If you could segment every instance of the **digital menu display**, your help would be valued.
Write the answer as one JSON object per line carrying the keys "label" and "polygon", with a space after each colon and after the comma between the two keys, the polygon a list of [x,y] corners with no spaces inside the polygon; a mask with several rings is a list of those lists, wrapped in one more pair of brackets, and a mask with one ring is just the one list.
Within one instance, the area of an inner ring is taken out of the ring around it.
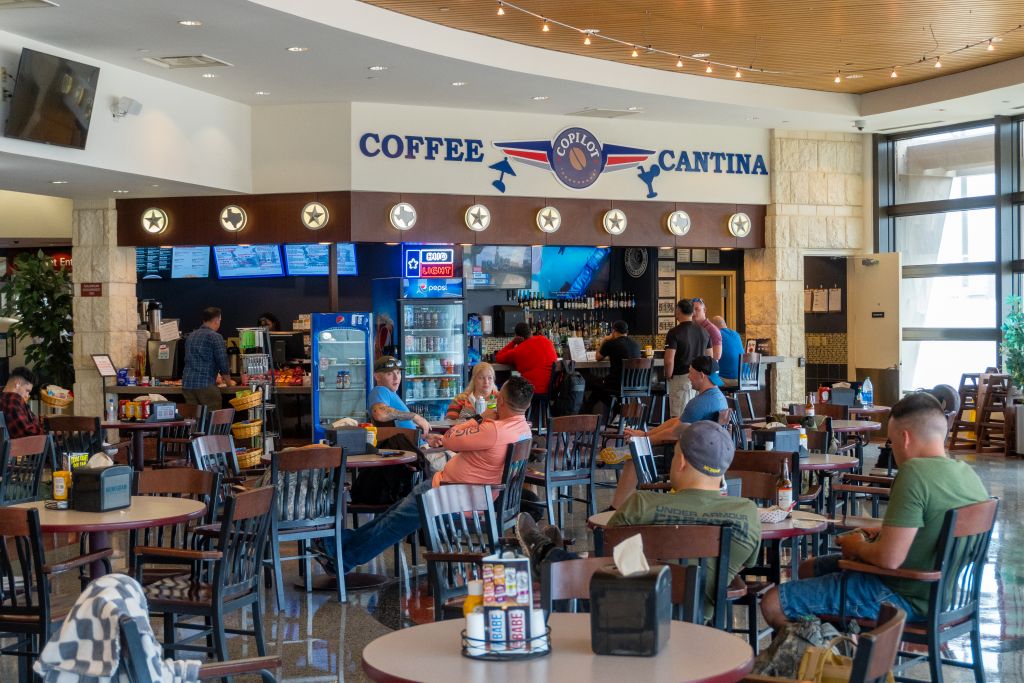
{"label": "digital menu display", "polygon": [[[284,244],[285,261],[288,275],[293,276],[320,275],[327,275],[329,271],[329,245],[314,243]],[[337,271],[339,276],[356,276],[358,272],[355,250],[355,245],[351,243],[337,243]]]}
{"label": "digital menu display", "polygon": [[136,247],[137,274],[138,279],[169,279],[171,275],[173,254],[171,247]]}
{"label": "digital menu display", "polygon": [[257,244],[253,245],[217,245],[213,247],[218,278],[237,278],[280,277],[284,275],[281,253],[279,246],[275,244]]}
{"label": "digital menu display", "polygon": [[186,247],[172,247],[171,278],[205,278],[209,277],[210,250],[209,246],[190,246]]}

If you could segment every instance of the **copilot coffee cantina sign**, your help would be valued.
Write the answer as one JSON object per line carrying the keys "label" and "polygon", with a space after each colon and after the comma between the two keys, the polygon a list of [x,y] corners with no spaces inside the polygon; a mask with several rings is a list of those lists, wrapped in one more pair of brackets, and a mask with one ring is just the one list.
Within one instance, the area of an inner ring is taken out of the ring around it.
{"label": "copilot coffee cantina sign", "polygon": [[[358,158],[377,164],[387,164],[393,169],[399,165],[414,164],[422,173],[432,176],[443,175],[457,165],[460,169],[452,174],[464,179],[470,171],[477,180],[474,186],[447,189],[468,193],[479,192],[488,185],[499,194],[528,194],[547,191],[546,186],[537,187],[537,178],[552,178],[563,188],[577,193],[594,187],[593,194],[604,197],[622,194],[629,198],[658,198],[664,187],[678,180],[686,184],[694,177],[716,178],[719,183],[734,184],[736,179],[768,176],[765,154],[758,149],[742,150],[716,148],[710,144],[706,146],[621,144],[630,141],[627,136],[606,139],[591,129],[580,126],[568,126],[546,139],[500,139],[489,141],[482,137],[433,134],[422,131],[376,129],[357,132]],[[600,179],[612,174],[625,180],[614,183],[623,191],[606,193]],[[733,197],[733,201],[759,202],[759,197]],[[662,199],[678,199],[676,191]],[[412,189],[395,187],[386,189],[407,190]]]}

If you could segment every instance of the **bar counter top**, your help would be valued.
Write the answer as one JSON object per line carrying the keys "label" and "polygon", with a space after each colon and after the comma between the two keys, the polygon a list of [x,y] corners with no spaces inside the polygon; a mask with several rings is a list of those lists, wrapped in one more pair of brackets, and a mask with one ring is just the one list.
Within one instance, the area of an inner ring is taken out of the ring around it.
{"label": "bar counter top", "polygon": [[[106,386],[106,393],[118,395],[136,396],[149,394],[170,395],[179,395],[183,393],[182,387],[178,385],[161,384],[156,386]],[[273,394],[286,395],[311,395],[311,386],[291,386],[281,385],[273,387]],[[234,396],[237,391],[247,389],[249,385],[238,385],[230,387],[219,387],[221,394]]]}
{"label": "bar counter top", "polygon": [[[577,369],[604,369],[610,367],[610,362],[606,360],[602,361],[582,361],[575,364]],[[786,357],[778,356],[762,356],[761,359],[762,364],[776,364],[784,361]],[[509,372],[515,369],[511,366],[504,363],[490,363],[496,372]],[[653,363],[654,367],[663,367],[664,363],[662,358],[655,358]]]}

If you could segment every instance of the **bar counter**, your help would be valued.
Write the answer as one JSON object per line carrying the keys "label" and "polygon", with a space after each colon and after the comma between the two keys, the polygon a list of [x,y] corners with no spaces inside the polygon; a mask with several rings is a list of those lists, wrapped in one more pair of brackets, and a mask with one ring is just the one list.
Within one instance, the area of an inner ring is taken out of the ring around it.
{"label": "bar counter", "polygon": [[[161,384],[154,386],[106,386],[106,393],[111,394],[129,396],[136,396],[154,394],[169,396],[176,395],[181,395],[183,391],[180,385]],[[275,385],[271,394],[290,395],[311,395],[311,387],[306,385],[301,386]],[[219,387],[222,394],[233,396],[237,392],[248,388],[248,385],[238,385],[230,387],[226,386]]]}

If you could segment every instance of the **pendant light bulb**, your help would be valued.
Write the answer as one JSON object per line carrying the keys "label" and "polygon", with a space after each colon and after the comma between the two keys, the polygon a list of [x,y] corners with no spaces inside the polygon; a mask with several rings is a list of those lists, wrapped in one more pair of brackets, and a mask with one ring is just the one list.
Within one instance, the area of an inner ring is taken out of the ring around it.
{"label": "pendant light bulb", "polygon": [[736,79],[737,78],[741,78],[742,76],[742,74],[739,68],[737,68],[734,75]]}
{"label": "pendant light bulb", "polygon": [[894,79],[898,77],[898,74],[895,67],[893,67],[890,76],[890,78]]}
{"label": "pendant light bulb", "polygon": [[838,84],[842,83],[841,82],[840,72],[837,72],[834,78],[834,83]]}
{"label": "pendant light bulb", "polygon": [[635,58],[638,57],[638,52],[635,46],[634,47],[631,53],[631,57]]}
{"label": "pendant light bulb", "polygon": [[546,18],[545,18],[543,22],[542,31],[545,32],[549,32],[550,28]]}
{"label": "pendant light bulb", "polygon": [[936,68],[942,68],[941,58],[937,56],[934,66]]}
{"label": "pendant light bulb", "polygon": [[680,56],[680,58],[678,58],[676,65],[677,68],[681,68],[683,67],[683,63]]}
{"label": "pendant light bulb", "polygon": [[503,16],[505,15],[505,11],[503,5],[503,3],[499,2],[498,4],[497,15],[499,16]]}
{"label": "pendant light bulb", "polygon": [[589,33],[585,36],[584,45],[591,45],[591,39]]}
{"label": "pendant light bulb", "polygon": [[995,50],[994,45],[994,44],[992,39],[989,39],[988,42],[986,50],[990,52]]}
{"label": "pendant light bulb", "polygon": [[712,66],[711,65],[709,61],[706,66],[705,73],[710,74],[713,72]]}

